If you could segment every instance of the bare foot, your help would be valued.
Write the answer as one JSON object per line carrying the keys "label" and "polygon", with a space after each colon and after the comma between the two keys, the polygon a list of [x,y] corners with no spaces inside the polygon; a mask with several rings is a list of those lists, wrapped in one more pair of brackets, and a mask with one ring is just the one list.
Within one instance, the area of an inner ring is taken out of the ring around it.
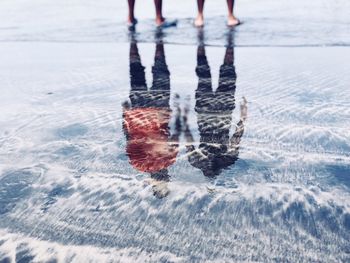
{"label": "bare foot", "polygon": [[175,20],[170,20],[166,19],[163,17],[159,18],[156,18],[156,24],[158,28],[164,28],[173,27],[177,26],[177,22],[176,18]]}
{"label": "bare foot", "polygon": [[195,18],[194,25],[197,27],[203,27],[204,25],[204,19],[203,15],[201,15],[199,14],[196,19]]}
{"label": "bare foot", "polygon": [[235,16],[231,15],[228,17],[227,25],[231,27],[233,27],[239,25],[240,23],[239,18],[238,20]]}
{"label": "bare foot", "polygon": [[134,27],[137,23],[138,22],[136,18],[132,18],[128,17],[127,21],[127,25],[130,29],[130,27]]}
{"label": "bare foot", "polygon": [[165,197],[169,195],[170,191],[168,187],[167,186],[167,182],[155,180],[151,183],[154,196],[155,196],[160,199]]}
{"label": "bare foot", "polygon": [[165,19],[164,17],[157,17],[156,20],[156,25],[159,26],[160,26],[164,23]]}

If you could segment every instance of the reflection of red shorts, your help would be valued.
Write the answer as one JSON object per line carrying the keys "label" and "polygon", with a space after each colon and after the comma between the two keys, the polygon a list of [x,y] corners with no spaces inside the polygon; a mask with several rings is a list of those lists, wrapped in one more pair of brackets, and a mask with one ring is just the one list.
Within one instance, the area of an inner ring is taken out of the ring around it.
{"label": "reflection of red shorts", "polygon": [[178,151],[178,146],[173,143],[169,142],[170,133],[169,132],[170,111],[168,109],[160,108],[137,108],[124,111],[124,125],[128,135],[126,151],[129,157],[131,165],[136,169],[143,172],[157,172],[168,167],[175,162]]}

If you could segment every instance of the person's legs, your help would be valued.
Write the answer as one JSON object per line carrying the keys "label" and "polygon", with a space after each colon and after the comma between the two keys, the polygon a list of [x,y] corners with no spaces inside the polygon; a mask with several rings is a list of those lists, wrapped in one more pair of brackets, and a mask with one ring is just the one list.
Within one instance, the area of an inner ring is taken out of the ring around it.
{"label": "person's legs", "polygon": [[143,90],[147,90],[145,74],[145,67],[142,65],[136,41],[132,41],[130,44],[129,63],[130,61],[129,67],[130,65],[130,75],[131,91]]}
{"label": "person's legs", "polygon": [[[211,103],[213,98],[212,81],[210,69],[206,55],[205,46],[200,44],[197,49],[197,59],[196,74],[198,78],[198,83],[197,88],[195,92],[195,97],[196,101],[195,106],[195,110],[198,114],[202,114],[202,113],[206,114],[211,107]],[[199,118],[198,123],[200,132],[201,132],[202,122]]]}
{"label": "person's legs", "polygon": [[130,42],[130,62],[129,66],[130,72],[130,83],[131,87],[129,96],[131,104],[131,107],[136,108],[143,107],[147,106],[148,96],[146,81],[145,74],[145,67],[142,65],[136,41]]}
{"label": "person's legs", "polygon": [[[235,69],[234,64],[234,50],[233,46],[230,46],[226,48],[226,49],[223,66],[222,64],[220,68],[219,81],[219,85],[217,89],[217,93],[223,92],[228,94],[227,95],[227,99],[229,99],[229,95],[228,93],[232,93],[234,94],[236,87],[236,78],[237,78]],[[227,105],[227,109],[231,109],[230,108],[231,105]]]}
{"label": "person's legs", "polygon": [[153,100],[151,106],[157,108],[165,108],[170,109],[170,73],[167,66],[166,61],[164,49],[164,45],[162,40],[161,31],[157,37],[155,56],[154,59],[154,65],[152,68],[153,81],[152,83],[151,92]]}
{"label": "person's legs", "polygon": [[[169,91],[170,89],[170,73],[167,66],[166,61],[164,50],[164,45],[162,41],[161,41],[156,44],[156,48],[154,62],[154,66],[152,67],[153,79],[151,90],[160,91]],[[167,104],[169,103],[168,101]]]}
{"label": "person's legs", "polygon": [[198,9],[198,13],[197,17],[194,22],[195,26],[200,27],[204,25],[204,15],[203,17],[204,4],[205,0],[197,0]]}
{"label": "person's legs", "polygon": [[156,11],[156,23],[158,26],[162,25],[162,24],[164,21],[165,20],[162,14],[162,0],[154,0],[155,7]]}
{"label": "person's legs", "polygon": [[129,25],[133,25],[137,23],[136,22],[137,20],[135,19],[134,12],[135,0],[128,0],[128,6],[129,10],[128,15],[128,19],[127,21]]}
{"label": "person's legs", "polygon": [[210,68],[207,60],[204,42],[204,33],[202,29],[198,29],[198,40],[197,55],[197,59],[196,74],[198,77],[198,82],[197,91],[201,93],[204,92],[212,92],[212,84]]}
{"label": "person's legs", "polygon": [[[157,26],[162,28],[176,26],[177,24],[177,20],[167,21],[165,19],[162,14],[162,0],[154,0],[154,3],[156,11],[156,17],[155,21]],[[129,10],[127,22],[128,22],[129,29],[130,29],[134,30],[137,23],[138,22],[134,14],[135,0],[128,0],[128,6]]]}
{"label": "person's legs", "polygon": [[227,25],[230,26],[235,26],[239,24],[241,22],[234,16],[233,12],[234,2],[234,0],[227,0],[228,10],[228,20]]}

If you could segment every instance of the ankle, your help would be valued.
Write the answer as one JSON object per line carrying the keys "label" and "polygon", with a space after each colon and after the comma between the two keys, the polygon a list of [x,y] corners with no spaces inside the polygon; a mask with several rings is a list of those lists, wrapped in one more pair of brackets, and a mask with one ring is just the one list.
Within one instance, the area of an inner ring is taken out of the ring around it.
{"label": "ankle", "polygon": [[203,13],[198,13],[197,18],[199,19],[203,19],[204,17]]}
{"label": "ankle", "polygon": [[127,21],[131,23],[135,21],[135,19],[134,15],[130,15],[129,13],[127,20],[129,20]]}
{"label": "ankle", "polygon": [[236,19],[236,18],[233,13],[229,13],[228,16],[229,19]]}
{"label": "ankle", "polygon": [[165,18],[161,16],[157,16],[155,22],[156,20],[156,24],[159,25],[163,23],[165,19]]}

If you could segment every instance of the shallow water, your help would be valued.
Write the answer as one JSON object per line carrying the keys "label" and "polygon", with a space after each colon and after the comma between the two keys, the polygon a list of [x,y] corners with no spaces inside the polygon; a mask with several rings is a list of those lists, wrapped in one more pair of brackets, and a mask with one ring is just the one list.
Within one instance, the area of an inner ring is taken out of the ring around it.
{"label": "shallow water", "polygon": [[[105,0],[101,2],[93,0],[63,0],[59,1],[43,0],[28,1],[22,0],[2,0],[1,9],[0,42],[15,41],[38,42],[124,42],[128,40],[125,24],[127,9],[126,0]],[[241,20],[243,24],[236,28],[237,36],[235,40],[235,45],[240,46],[350,46],[350,20],[349,16],[350,2],[346,0],[336,0],[332,1],[324,0],[264,0],[264,4],[258,0],[236,1],[236,14]],[[196,1],[181,0],[164,2],[164,15],[170,19],[178,19],[178,29],[171,28],[165,31],[165,43],[197,45],[196,30],[192,25],[196,10]],[[222,4],[217,1],[207,1],[205,10],[206,22],[206,44],[220,46],[225,44],[226,27],[225,22],[226,8],[225,1],[222,0]],[[139,41],[154,42],[154,5],[148,1],[137,1],[136,6],[136,15],[140,22],[138,26]]]}
{"label": "shallow water", "polygon": [[[155,32],[146,16],[146,25],[139,27],[136,34],[116,30],[122,37],[118,39],[98,36],[96,28],[91,29],[92,38],[86,38],[82,24],[76,26],[85,38],[74,39],[65,28],[61,36],[29,34],[25,42],[14,29],[10,35],[1,34],[0,55],[1,104],[0,125],[0,261],[9,262],[135,262],[201,262],[205,261],[308,262],[346,262],[350,260],[350,204],[349,200],[350,148],[350,74],[348,46],[334,47],[335,39],[331,46],[322,47],[323,41],[307,42],[305,33],[296,38],[277,36],[266,44],[258,36],[244,37],[244,23],[238,31],[229,31],[224,27],[217,32],[210,24],[220,18],[209,18],[209,26],[202,33],[192,28]],[[41,0],[42,11],[53,12],[48,2]],[[170,44],[172,37],[190,45]],[[280,40],[293,46],[276,47]],[[53,22],[37,30],[58,26]],[[20,5],[8,4],[8,8],[18,9]],[[23,7],[23,14],[32,14]],[[170,5],[176,17],[175,5]]]}

